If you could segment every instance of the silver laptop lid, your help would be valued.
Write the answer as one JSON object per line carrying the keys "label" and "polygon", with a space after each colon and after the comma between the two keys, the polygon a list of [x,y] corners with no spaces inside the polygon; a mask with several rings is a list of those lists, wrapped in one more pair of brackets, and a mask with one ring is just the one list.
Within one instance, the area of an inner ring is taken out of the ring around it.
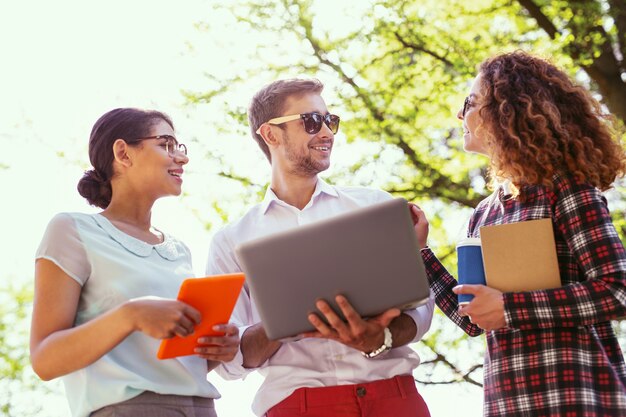
{"label": "silver laptop lid", "polygon": [[338,215],[328,219],[249,241],[236,247],[235,252],[246,276],[246,280],[268,337],[273,340],[294,336],[302,332],[314,330],[307,318],[308,313],[317,311],[315,301],[323,297],[343,319],[334,300],[335,295],[343,294],[363,317],[373,316],[393,307],[404,309],[413,308],[427,301],[430,291],[415,235],[407,202],[403,199],[394,199]]}

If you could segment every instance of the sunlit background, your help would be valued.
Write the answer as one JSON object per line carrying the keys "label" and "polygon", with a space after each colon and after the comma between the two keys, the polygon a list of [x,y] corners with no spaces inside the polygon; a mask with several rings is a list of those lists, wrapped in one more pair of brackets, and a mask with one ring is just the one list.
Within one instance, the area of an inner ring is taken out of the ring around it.
{"label": "sunlit background", "polygon": [[[40,383],[29,368],[13,369],[9,359],[25,356],[29,320],[10,310],[19,300],[28,306],[33,277],[34,254],[46,225],[53,215],[62,211],[96,212],[76,193],[76,183],[88,167],[87,142],[91,126],[100,115],[115,107],[155,108],[171,115],[181,142],[188,144],[190,160],[184,175],[184,196],[160,200],[154,208],[153,224],[185,241],[192,250],[195,274],[203,275],[210,238],[225,222],[233,221],[259,198],[268,179],[269,164],[253,142],[241,117],[253,92],[276,77],[317,76],[327,85],[323,95],[330,109],[337,114],[352,113],[345,123],[359,126],[359,112],[345,108],[346,82],[331,71],[306,71],[290,64],[292,57],[311,54],[310,45],[282,33],[257,30],[254,24],[236,19],[239,1],[186,0],[182,2],[60,0],[55,2],[26,0],[0,3],[0,188],[2,192],[0,211],[0,305],[8,306],[3,320],[1,373],[5,376],[0,415],[61,417],[69,414],[60,382]],[[404,156],[399,149],[376,141],[347,141],[343,123],[333,151],[333,167],[323,175],[336,182],[388,188],[390,182],[400,187],[406,186],[398,169]],[[482,389],[457,377],[458,383],[417,385],[435,417],[452,415],[463,409],[464,417],[482,416]],[[373,1],[311,1],[316,31],[340,40],[368,24],[359,17],[371,9]],[[261,378],[255,373],[244,381],[225,382],[212,373],[209,378],[224,395],[217,403],[220,417],[251,416],[250,403]],[[438,116],[455,129],[459,127],[453,117],[473,74],[455,74],[463,80],[452,94],[423,98],[440,103],[439,111],[415,117],[415,123],[439,136]],[[457,341],[462,333],[447,323],[433,326],[439,338],[455,348],[446,357],[460,363],[480,363],[484,339]],[[471,209],[457,204],[451,209],[436,201],[425,203],[436,214],[448,240],[460,237]],[[451,169],[473,167],[471,185],[475,197],[486,191],[480,168],[486,162],[480,158],[461,156],[450,161]],[[373,43],[328,53],[331,62],[367,54],[385,45]],[[516,16],[494,20],[496,36],[504,36],[514,29]],[[262,21],[271,26],[285,18],[268,7],[259,11]],[[370,13],[373,20],[394,22],[392,16],[379,6]],[[466,57],[470,69],[490,52]],[[348,65],[347,72],[366,88],[378,87],[358,78]],[[454,129],[442,144],[457,146]],[[431,22],[438,27],[452,27],[460,21]],[[540,32],[528,30],[526,41],[541,38]],[[426,150],[445,157],[444,145]],[[365,160],[373,164],[367,169],[353,169]],[[434,9],[438,2],[428,0],[423,7]],[[219,95],[207,97],[201,94],[220,89]],[[571,64],[567,57],[556,57],[560,62]],[[620,206],[624,199],[618,196],[612,199]],[[480,369],[472,378],[481,382]],[[432,88],[427,82],[415,88]],[[490,51],[496,51],[507,45],[495,46]],[[585,80],[579,71],[574,75]]]}
{"label": "sunlit background", "polygon": [[[76,191],[76,183],[88,166],[87,141],[91,126],[100,115],[113,108],[130,106],[158,109],[172,115],[180,140],[188,143],[190,159],[184,178],[184,197],[162,199],[155,205],[153,224],[184,240],[192,250],[195,274],[203,275],[210,238],[216,230],[207,230],[206,224],[213,221],[212,199],[228,202],[240,191],[237,186],[216,176],[218,168],[202,156],[222,134],[211,123],[224,116],[219,106],[188,106],[183,91],[201,91],[212,86],[206,76],[219,77],[240,70],[230,65],[234,59],[249,53],[255,33],[242,33],[229,13],[212,8],[211,1],[191,0],[160,6],[153,2],[116,0],[104,2],[74,1],[63,0],[59,2],[23,1],[0,5],[0,41],[2,49],[0,140],[6,152],[0,152],[0,184],[3,194],[0,221],[3,238],[0,244],[2,281],[17,284],[33,282],[34,253],[47,223],[55,213],[63,211],[95,212]],[[220,417],[252,416],[250,402],[262,378],[254,373],[244,381],[224,382],[217,374],[209,377],[224,396],[216,403]],[[250,137],[245,134],[220,141],[219,146],[230,146],[223,154],[238,155],[230,162],[263,184],[269,172],[269,165]],[[481,415],[482,393],[478,388],[430,388],[424,395],[435,415],[445,415],[455,409],[449,398],[467,402],[466,417]],[[37,416],[69,416],[61,383],[54,381],[34,387],[24,387],[18,395],[28,410],[36,400],[42,407]],[[254,91],[271,79],[258,78],[230,93],[228,98],[245,107]],[[340,135],[334,158],[344,157],[344,164],[350,164],[350,156]],[[334,102],[333,90],[327,86],[325,96],[330,106]],[[210,34],[195,25],[201,20],[212,29]],[[342,18],[330,15],[340,27]],[[285,76],[307,76],[311,74],[292,73]],[[289,51],[273,51],[279,55]],[[321,80],[332,85],[333,80]]]}

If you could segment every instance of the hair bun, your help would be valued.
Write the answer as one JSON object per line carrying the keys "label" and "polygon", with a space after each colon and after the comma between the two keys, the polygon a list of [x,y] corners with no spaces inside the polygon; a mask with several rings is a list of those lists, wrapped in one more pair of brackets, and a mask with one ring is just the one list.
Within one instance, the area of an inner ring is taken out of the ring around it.
{"label": "hair bun", "polygon": [[104,209],[109,205],[111,199],[112,191],[110,181],[105,179],[96,170],[92,169],[85,172],[83,176],[79,181],[77,187],[78,193],[87,200],[89,204]]}

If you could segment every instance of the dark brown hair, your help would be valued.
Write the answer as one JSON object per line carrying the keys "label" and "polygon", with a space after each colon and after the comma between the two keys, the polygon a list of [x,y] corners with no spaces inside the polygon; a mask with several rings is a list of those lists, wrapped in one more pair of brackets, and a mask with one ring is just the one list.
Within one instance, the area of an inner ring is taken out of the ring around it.
{"label": "dark brown hair", "polygon": [[261,136],[255,132],[261,125],[269,120],[283,115],[285,104],[288,98],[294,96],[301,96],[307,94],[321,94],[324,87],[321,81],[314,79],[288,79],[272,82],[264,87],[254,95],[249,106],[248,113],[248,118],[252,136],[271,163],[271,156],[267,145]]}
{"label": "dark brown hair", "polygon": [[132,144],[134,139],[149,136],[151,127],[160,121],[164,121],[174,128],[171,119],[165,114],[158,111],[133,108],[117,108],[106,113],[97,120],[92,129],[89,141],[89,156],[93,169],[86,171],[77,186],[78,191],[90,204],[104,209],[109,205],[112,196],[111,179],[114,175],[113,168],[113,144],[118,139],[124,139],[127,143]]}
{"label": "dark brown hair", "polygon": [[491,175],[495,178],[508,178],[523,196],[522,186],[540,184],[551,187],[554,174],[569,174],[589,183],[603,191],[609,188],[616,178],[626,173],[626,158],[624,150],[617,139],[612,118],[603,112],[600,105],[584,87],[575,84],[564,72],[545,60],[517,51],[496,56],[485,61],[480,66],[482,96],[479,103],[479,113],[482,120],[479,128],[486,139],[491,155]]}

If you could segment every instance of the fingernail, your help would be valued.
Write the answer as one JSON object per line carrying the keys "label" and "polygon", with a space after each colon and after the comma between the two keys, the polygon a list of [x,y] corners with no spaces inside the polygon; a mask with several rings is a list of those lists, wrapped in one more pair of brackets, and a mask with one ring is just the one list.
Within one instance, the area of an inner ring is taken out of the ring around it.
{"label": "fingernail", "polygon": [[224,330],[224,326],[222,325],[214,325],[213,328],[214,331],[222,331]]}

